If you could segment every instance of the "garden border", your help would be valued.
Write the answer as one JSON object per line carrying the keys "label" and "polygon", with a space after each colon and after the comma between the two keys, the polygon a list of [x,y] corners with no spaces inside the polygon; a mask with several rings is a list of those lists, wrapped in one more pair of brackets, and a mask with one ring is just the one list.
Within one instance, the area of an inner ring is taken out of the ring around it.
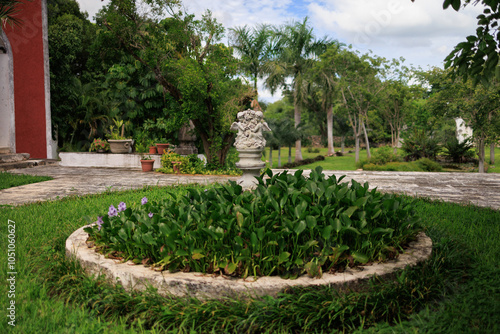
{"label": "garden border", "polygon": [[274,276],[259,277],[256,281],[252,276],[245,279],[216,276],[190,272],[189,273],[179,272],[173,273],[156,271],[141,265],[136,265],[129,261],[124,263],[116,260],[106,258],[101,254],[97,253],[94,248],[89,248],[86,242],[88,235],[83,229],[88,226],[84,226],[73,232],[66,241],[66,256],[78,260],[89,275],[104,275],[112,281],[121,283],[128,292],[132,289],[143,290],[149,285],[154,286],[161,295],[188,296],[203,299],[220,299],[226,297],[254,297],[266,295],[275,295],[289,287],[329,285],[336,286],[340,289],[345,287],[354,288],[374,275],[381,277],[387,276],[407,266],[413,266],[429,258],[432,251],[432,240],[422,232],[417,237],[416,241],[410,243],[408,248],[396,259],[385,262],[348,269],[344,273],[325,274],[320,278],[311,278],[304,275],[294,280],[284,279]]}

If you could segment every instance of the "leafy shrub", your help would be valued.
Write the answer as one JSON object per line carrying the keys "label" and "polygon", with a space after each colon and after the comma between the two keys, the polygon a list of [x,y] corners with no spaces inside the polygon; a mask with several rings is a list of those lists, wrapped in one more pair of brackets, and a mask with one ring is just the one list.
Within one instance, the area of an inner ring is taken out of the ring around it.
{"label": "leafy shrub", "polygon": [[307,150],[308,153],[319,153],[320,151],[320,149],[318,148],[308,147]]}
{"label": "leafy shrub", "polygon": [[317,278],[324,272],[333,271],[359,263],[382,260],[397,256],[397,251],[416,235],[419,229],[417,219],[412,213],[412,205],[391,194],[382,194],[354,181],[350,185],[335,177],[325,178],[319,166],[307,179],[298,171],[293,175],[286,172],[274,175],[270,170],[266,172],[269,178],[258,177],[259,184],[253,192],[243,191],[242,187],[232,182],[207,189],[189,188],[189,195],[177,197],[172,193],[174,200],[164,199],[156,203],[149,202],[144,197],[140,205],[129,207],[123,202],[116,208],[111,206],[107,215],[98,218],[97,224],[85,230],[101,252],[114,254],[127,260],[132,259],[137,263],[148,263],[173,272],[177,270],[216,273],[241,277],[264,275],[280,275],[291,279],[304,273]]}
{"label": "leafy shrub", "polygon": [[382,146],[372,155],[371,159],[366,160],[362,160],[356,164],[356,167],[365,169],[365,164],[381,165],[385,165],[390,162],[399,162],[404,161],[402,157],[398,155],[393,153],[393,148],[388,146]]}
{"label": "leafy shrub", "polygon": [[429,172],[439,172],[443,170],[440,164],[427,158],[423,158],[416,161],[408,162],[390,162],[386,164],[382,165],[378,165],[370,163],[363,165],[363,169],[369,171],[406,171]]}
{"label": "leafy shrub", "polygon": [[416,161],[416,163],[421,167],[423,171],[434,172],[438,172],[442,171],[442,168],[440,164],[432,160],[425,158],[423,158]]}
{"label": "leafy shrub", "polygon": [[446,150],[444,152],[445,155],[451,158],[453,162],[457,163],[461,163],[466,162],[472,159],[474,154],[472,150],[473,144],[469,139],[467,139],[461,143],[458,140],[455,136],[454,136],[447,140],[444,146]]}
{"label": "leafy shrub", "polygon": [[90,147],[89,151],[94,152],[101,150],[105,151],[109,150],[109,144],[107,141],[100,138],[95,138],[91,144]]}
{"label": "leafy shrub", "polygon": [[423,158],[429,158],[434,159],[441,149],[439,145],[438,139],[434,138],[431,134],[424,130],[418,130],[416,129],[406,137],[405,137],[401,148],[405,151],[405,158],[408,162],[409,160],[413,161]]}
{"label": "leafy shrub", "polygon": [[175,173],[173,167],[173,162],[179,162],[178,166],[181,174],[192,174],[215,175],[241,175],[241,170],[234,168],[222,168],[213,170],[206,167],[204,161],[200,159],[197,155],[193,154],[188,156],[183,156],[176,153],[171,150],[169,150],[161,156],[161,161],[162,167],[156,170],[157,172],[161,172],[169,174]]}
{"label": "leafy shrub", "polygon": [[304,165],[310,164],[314,162],[321,161],[325,160],[325,157],[321,155],[316,156],[318,157],[305,159],[297,162],[287,163],[282,167],[284,168],[293,168]]}

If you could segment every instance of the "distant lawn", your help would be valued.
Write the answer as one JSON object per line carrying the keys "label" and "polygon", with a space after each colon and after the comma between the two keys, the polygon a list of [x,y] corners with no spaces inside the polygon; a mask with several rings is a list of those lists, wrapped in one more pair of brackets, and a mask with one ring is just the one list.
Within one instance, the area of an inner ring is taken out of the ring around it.
{"label": "distant lawn", "polygon": [[[318,166],[322,166],[324,170],[356,170],[354,149],[350,148],[345,148],[345,155],[341,157],[336,156],[326,157],[328,149],[326,148],[319,148],[319,153],[315,153],[313,152],[309,153],[307,148],[302,148],[302,155],[304,159],[310,158],[314,158],[319,155],[325,156],[325,160],[323,161],[316,162],[312,164],[296,167],[299,169],[313,169]],[[288,162],[288,148],[281,148],[281,167]],[[278,168],[278,150],[273,150],[273,168]],[[366,150],[360,150],[360,159],[366,159]],[[266,156],[262,159],[269,163],[269,148],[266,148]],[[292,148],[292,163],[295,159],[295,148]],[[348,153],[350,149],[354,153]],[[341,150],[336,149],[336,152]],[[373,148],[372,153],[373,155]]]}
{"label": "distant lawn", "polygon": [[41,182],[54,179],[52,177],[44,176],[34,176],[30,175],[14,174],[7,172],[0,172],[0,190],[18,186],[34,183]]}
{"label": "distant lawn", "polygon": [[[302,154],[304,159],[313,158],[319,155],[325,156],[325,160],[297,167],[297,169],[313,169],[318,166],[322,166],[324,170],[339,170],[352,171],[356,170],[355,157],[354,148],[345,148],[344,156],[337,156],[327,157],[327,148],[319,148],[319,153],[309,153],[307,148],[302,147]],[[495,148],[495,159],[496,165],[490,165],[487,173],[500,173],[500,147]],[[281,148],[281,169],[288,161],[288,148]],[[273,164],[272,168],[278,168],[278,151],[273,149]],[[362,149],[360,152],[360,160],[367,159],[366,150]],[[266,148],[265,157],[263,157],[263,161],[269,162],[269,148]],[[489,163],[489,147],[486,151],[486,162]],[[295,159],[295,148],[292,148],[292,163]],[[371,148],[372,156],[377,150],[377,148]],[[443,169],[443,171],[456,172],[456,170],[447,169]],[[398,149],[398,154],[403,154],[402,150]],[[336,147],[335,152],[341,151]],[[352,154],[348,152],[352,150]]]}

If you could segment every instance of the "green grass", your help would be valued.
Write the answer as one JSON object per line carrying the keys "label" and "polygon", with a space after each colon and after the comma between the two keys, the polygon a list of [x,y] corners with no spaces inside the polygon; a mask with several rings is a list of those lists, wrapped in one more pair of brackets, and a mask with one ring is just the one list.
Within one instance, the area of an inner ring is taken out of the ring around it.
{"label": "green grass", "polygon": [[[298,169],[313,169],[318,166],[322,166],[324,170],[356,170],[355,161],[355,153],[347,153],[352,148],[345,148],[345,155],[341,157],[333,156],[335,157],[325,157],[324,161],[315,162],[315,163],[298,167]],[[320,152],[318,153],[311,153],[307,152],[307,148],[302,148],[302,153],[303,159],[313,158],[319,155],[326,155],[328,150],[325,148],[319,148]],[[288,148],[281,149],[281,158],[282,166],[288,162]],[[273,150],[273,168],[278,168],[278,154],[277,150]],[[366,159],[366,150],[360,150],[360,159]],[[262,159],[268,161],[269,159],[269,149],[266,147],[266,156]],[[292,163],[295,159],[295,148],[292,148]]]}
{"label": "green grass", "polygon": [[[400,272],[395,283],[373,280],[367,292],[340,294],[327,287],[300,289],[294,289],[278,297],[238,302],[233,300],[205,301],[161,297],[152,291],[130,294],[99,279],[88,277],[78,265],[66,259],[64,245],[66,238],[79,227],[85,224],[84,215],[94,216],[106,211],[110,204],[137,201],[146,196],[152,201],[166,196],[165,188],[154,187],[141,190],[68,198],[61,200],[15,207],[0,207],[0,255],[0,280],[6,283],[7,263],[7,219],[16,221],[16,328],[9,327],[4,312],[0,324],[0,333],[155,333],[169,331],[173,333],[212,332],[292,333],[296,332],[329,333],[338,331],[418,333],[492,333],[500,331],[500,291],[500,243],[500,211],[418,199],[415,208],[434,243],[433,255],[429,261],[414,268]],[[3,282],[0,289],[0,302],[3,312],[8,304],[7,285]]]}
{"label": "green grass", "polygon": [[52,180],[52,177],[44,176],[34,176],[30,175],[14,174],[7,172],[0,172],[0,190],[18,186],[50,180]]}
{"label": "green grass", "polygon": [[[356,170],[355,155],[353,148],[345,148],[345,155],[341,157],[334,156],[332,157],[326,157],[327,152],[327,148],[320,148],[320,153],[311,153],[307,152],[307,148],[302,148],[302,154],[304,159],[309,158],[313,158],[319,155],[325,155],[325,160],[316,162],[314,163],[297,167],[299,169],[313,169],[319,166],[323,167],[324,170],[340,170],[351,171]],[[495,147],[495,158],[496,166],[490,166],[487,173],[500,173],[500,147]],[[288,162],[288,148],[282,148],[281,153],[281,158],[282,166]],[[277,150],[273,150],[273,168],[278,168],[278,154]],[[366,150],[360,150],[360,160],[367,159]],[[265,161],[269,161],[269,148],[266,148],[266,156],[262,159]],[[486,149],[486,162],[489,163],[489,148]],[[292,148],[292,162],[295,158],[295,148]],[[377,151],[377,148],[372,148],[371,151],[372,154]],[[398,154],[402,154],[402,150],[398,149]],[[354,153],[348,153],[350,149]],[[454,171],[452,170],[448,170],[444,169],[444,171]],[[340,150],[336,147],[336,151]]]}

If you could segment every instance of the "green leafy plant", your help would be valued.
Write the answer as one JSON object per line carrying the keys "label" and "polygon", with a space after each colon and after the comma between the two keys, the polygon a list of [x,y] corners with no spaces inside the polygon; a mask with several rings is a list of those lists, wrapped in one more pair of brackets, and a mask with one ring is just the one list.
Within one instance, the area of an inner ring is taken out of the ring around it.
{"label": "green leafy plant", "polygon": [[452,159],[453,162],[457,163],[461,163],[466,162],[473,158],[473,154],[472,147],[474,146],[470,139],[467,139],[460,143],[457,138],[453,135],[444,145],[445,149],[444,154]]}
{"label": "green leafy plant", "polygon": [[109,131],[107,135],[108,139],[115,140],[120,140],[127,139],[125,136],[125,128],[129,126],[130,125],[130,121],[125,122],[124,120],[118,118],[114,118],[113,121],[114,124],[109,126]]}
{"label": "green leafy plant", "polygon": [[404,162],[389,162],[385,164],[379,165],[380,164],[367,163],[363,165],[363,170],[376,171],[406,171],[429,172],[438,172],[442,171],[442,166],[436,162],[426,158],[423,158],[416,161]]}
{"label": "green leafy plant", "polygon": [[434,138],[430,132],[423,130],[414,129],[414,131],[409,133],[409,135],[405,137],[402,146],[403,151],[405,151],[405,160],[417,160],[421,158],[427,158],[434,159],[441,149],[438,139]]}
{"label": "green leafy plant", "polygon": [[385,165],[390,162],[399,162],[404,161],[402,157],[398,155],[393,153],[393,148],[388,146],[382,146],[375,152],[369,160],[362,160],[358,163],[356,165],[357,168],[364,168],[365,164],[381,165]]}
{"label": "green leafy plant", "polygon": [[241,175],[241,170],[234,168],[228,167],[215,169],[209,168],[210,166],[205,165],[204,161],[195,154],[186,156],[182,156],[169,149],[169,150],[161,156],[161,164],[163,166],[155,171],[161,172],[169,174],[175,173],[174,168],[174,164],[176,164],[181,174],[192,174],[215,175]]}
{"label": "green leafy plant", "polygon": [[394,195],[380,193],[354,181],[350,185],[333,176],[327,179],[318,167],[307,179],[299,170],[293,175],[286,172],[274,175],[269,169],[266,173],[269,178],[259,177],[257,187],[254,192],[244,191],[235,181],[204,190],[198,188],[188,189],[189,194],[174,200],[162,200],[150,203],[145,197],[139,205],[128,206],[122,202],[116,207],[110,206],[108,214],[98,218],[96,225],[85,229],[101,252],[113,254],[124,259],[131,259],[138,263],[146,263],[173,271],[182,270],[221,274],[242,277],[268,275],[280,275],[286,278],[294,278],[304,273],[319,278],[323,272],[342,270],[347,266],[397,257],[399,250],[413,238],[419,230],[418,219],[412,213],[412,207]]}
{"label": "green leafy plant", "polygon": [[90,147],[89,151],[94,152],[99,151],[97,150],[102,150],[106,151],[109,150],[109,144],[107,141],[100,138],[95,138],[91,144]]}

